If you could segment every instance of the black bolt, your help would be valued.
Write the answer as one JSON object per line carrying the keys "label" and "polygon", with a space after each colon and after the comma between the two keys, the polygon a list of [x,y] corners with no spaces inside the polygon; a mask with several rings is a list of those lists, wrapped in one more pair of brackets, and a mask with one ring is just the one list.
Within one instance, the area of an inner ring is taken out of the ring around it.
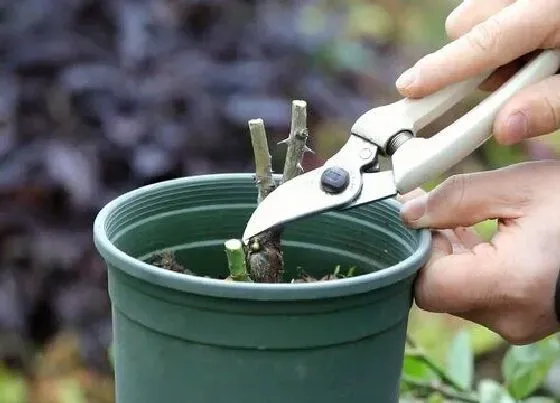
{"label": "black bolt", "polygon": [[350,175],[347,171],[340,167],[328,167],[323,173],[321,177],[321,184],[324,191],[331,194],[337,194],[342,192],[348,187],[350,179]]}

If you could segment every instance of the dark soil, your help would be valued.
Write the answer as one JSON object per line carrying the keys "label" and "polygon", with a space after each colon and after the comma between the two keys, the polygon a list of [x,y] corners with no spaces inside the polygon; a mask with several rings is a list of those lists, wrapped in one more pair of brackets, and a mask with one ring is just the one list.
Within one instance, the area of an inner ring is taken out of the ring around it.
{"label": "dark soil", "polygon": [[175,258],[173,251],[169,250],[164,251],[156,254],[150,259],[146,262],[154,266],[175,272],[179,273],[193,275],[192,271],[178,263]]}
{"label": "dark soil", "polygon": [[[184,274],[196,276],[197,274],[193,272],[184,266],[178,263],[172,250],[165,250],[164,251],[154,254],[154,256],[146,260],[147,263],[160,268],[171,271]],[[286,282],[291,283],[306,283],[311,282],[336,280],[354,276],[355,268],[352,267],[344,273],[342,271],[339,265],[332,272],[319,278],[313,277],[300,268],[297,276]],[[258,263],[263,272],[270,273],[270,270],[267,270],[267,265],[269,261],[262,255],[257,255],[264,259],[263,261]],[[275,276],[274,281],[266,280],[261,282],[274,282],[276,283],[283,282],[281,276],[277,280]],[[259,282],[255,280],[255,273],[251,271],[250,276],[253,281]],[[218,278],[224,280],[230,280],[228,276],[227,278]]]}

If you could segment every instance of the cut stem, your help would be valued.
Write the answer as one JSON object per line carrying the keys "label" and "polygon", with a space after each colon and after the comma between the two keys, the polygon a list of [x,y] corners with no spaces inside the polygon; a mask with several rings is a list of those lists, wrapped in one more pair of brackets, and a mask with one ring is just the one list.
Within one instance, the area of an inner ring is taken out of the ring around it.
{"label": "cut stem", "polygon": [[245,251],[244,251],[242,242],[238,239],[231,239],[224,242],[224,244],[227,256],[230,275],[230,278],[235,281],[251,281],[247,271]]}
{"label": "cut stem", "polygon": [[260,119],[253,119],[248,122],[254,154],[256,179],[256,182],[258,190],[258,204],[267,197],[269,193],[273,191],[275,187],[272,168],[271,157],[270,155],[264,121]]}
{"label": "cut stem", "polygon": [[294,100],[292,103],[292,112],[291,129],[289,137],[281,142],[281,144],[288,144],[286,155],[283,174],[283,182],[286,182],[303,173],[302,163],[305,152],[313,152],[306,144],[308,136],[307,123],[307,105],[305,101],[301,100]]}

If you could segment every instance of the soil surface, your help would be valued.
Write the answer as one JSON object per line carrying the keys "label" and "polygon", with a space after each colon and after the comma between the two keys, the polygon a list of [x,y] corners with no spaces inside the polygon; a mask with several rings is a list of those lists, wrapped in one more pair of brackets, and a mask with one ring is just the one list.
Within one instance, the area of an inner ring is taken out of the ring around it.
{"label": "soil surface", "polygon": [[[196,276],[197,274],[184,266],[178,263],[174,255],[173,251],[165,250],[146,260],[147,263],[157,267],[179,273]],[[351,268],[346,271],[342,271],[338,265],[332,272],[319,278],[314,277],[306,273],[301,269],[298,270],[299,274],[298,276],[288,281],[290,283],[304,283],[322,281],[331,281],[354,276],[355,269]],[[230,281],[229,277],[225,278],[218,278],[221,279]],[[278,283],[282,281],[274,281]]]}

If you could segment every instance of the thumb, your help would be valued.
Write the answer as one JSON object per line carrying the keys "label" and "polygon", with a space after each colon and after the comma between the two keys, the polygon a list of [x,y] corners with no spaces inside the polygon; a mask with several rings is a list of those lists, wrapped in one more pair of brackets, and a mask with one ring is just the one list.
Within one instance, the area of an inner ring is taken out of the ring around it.
{"label": "thumb", "polygon": [[450,177],[430,192],[408,201],[401,208],[401,219],[411,228],[428,228],[441,229],[461,227],[468,227],[487,219],[509,219],[520,218],[523,214],[529,197],[527,188],[519,185],[524,172],[517,169],[503,169],[494,171],[456,175]]}

